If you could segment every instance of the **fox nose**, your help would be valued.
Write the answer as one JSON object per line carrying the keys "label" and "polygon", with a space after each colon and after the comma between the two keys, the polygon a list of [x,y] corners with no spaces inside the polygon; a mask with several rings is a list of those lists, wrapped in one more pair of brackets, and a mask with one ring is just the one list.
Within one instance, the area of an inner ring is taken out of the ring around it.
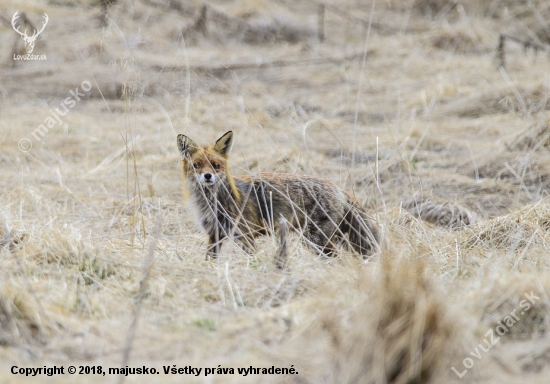
{"label": "fox nose", "polygon": [[206,181],[210,181],[212,178],[212,174],[210,173],[206,173],[204,174],[204,178]]}

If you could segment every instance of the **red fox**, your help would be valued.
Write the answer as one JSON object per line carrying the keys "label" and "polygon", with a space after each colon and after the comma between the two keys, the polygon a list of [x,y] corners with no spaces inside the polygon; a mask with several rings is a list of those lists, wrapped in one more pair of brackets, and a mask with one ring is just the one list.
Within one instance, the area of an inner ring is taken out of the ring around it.
{"label": "red fox", "polygon": [[[335,256],[337,244],[346,244],[365,258],[377,250],[379,239],[378,229],[353,197],[329,180],[311,176],[280,173],[261,173],[256,176],[233,177],[229,171],[228,157],[233,141],[233,131],[228,131],[210,146],[199,146],[192,140],[181,133],[177,138],[177,144],[183,159],[182,165],[183,175],[192,199],[192,205],[198,213],[201,224],[208,237],[207,260],[216,258],[220,251],[222,241],[228,237],[232,237],[246,253],[251,254],[256,248],[254,239],[260,235],[270,234],[279,229],[279,218],[286,219],[291,229],[299,232],[310,246],[328,256]],[[348,240],[344,241],[347,233]]]}

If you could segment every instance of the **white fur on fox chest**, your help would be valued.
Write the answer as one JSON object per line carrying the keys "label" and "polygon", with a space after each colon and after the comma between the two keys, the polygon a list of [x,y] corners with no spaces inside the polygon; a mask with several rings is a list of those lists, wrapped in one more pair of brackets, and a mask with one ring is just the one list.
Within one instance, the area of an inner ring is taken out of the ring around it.
{"label": "white fur on fox chest", "polygon": [[[205,194],[201,189],[192,189],[192,198],[190,202],[198,223],[208,235],[214,235],[217,231],[219,237],[232,236],[236,230],[233,219],[228,215],[224,208],[219,205],[216,208],[216,203],[215,192]],[[219,218],[221,216],[224,220],[220,222]]]}

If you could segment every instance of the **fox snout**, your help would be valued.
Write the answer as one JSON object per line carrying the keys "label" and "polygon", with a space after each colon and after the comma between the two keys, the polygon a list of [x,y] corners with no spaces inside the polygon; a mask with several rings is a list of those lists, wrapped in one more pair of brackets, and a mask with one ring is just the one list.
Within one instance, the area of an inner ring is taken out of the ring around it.
{"label": "fox snout", "polygon": [[206,173],[202,173],[199,177],[199,183],[201,184],[208,185],[212,185],[216,183],[219,179],[216,174],[208,172],[204,172]]}

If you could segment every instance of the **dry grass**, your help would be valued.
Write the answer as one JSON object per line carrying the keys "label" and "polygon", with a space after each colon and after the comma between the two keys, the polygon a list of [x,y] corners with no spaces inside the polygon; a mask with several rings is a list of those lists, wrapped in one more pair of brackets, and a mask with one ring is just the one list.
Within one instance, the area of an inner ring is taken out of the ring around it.
{"label": "dry grass", "polygon": [[[452,321],[449,311],[432,282],[427,280],[425,268],[420,261],[408,262],[391,254],[386,254],[381,266],[376,272],[378,276],[362,273],[359,277],[357,283],[352,286],[348,301],[344,301],[340,297],[326,308],[320,320],[321,329],[314,330],[315,337],[328,337],[331,348],[325,356],[326,361],[318,369],[326,375],[323,381],[336,382],[355,382],[374,383],[378,382],[399,383],[429,382],[434,376],[441,375],[449,362],[449,354],[462,350],[457,336],[461,330],[459,325]],[[448,343],[453,343],[457,348],[453,350],[448,348]]]}
{"label": "dry grass", "polygon": [[453,229],[457,229],[472,224],[476,215],[464,207],[441,199],[415,197],[405,202],[404,200],[403,207],[416,217],[421,218],[422,220]]}
{"label": "dry grass", "polygon": [[[508,43],[505,71],[497,69],[496,48],[500,32],[547,45],[548,4],[543,1],[387,1],[369,2],[345,1],[324,10],[324,42],[317,41],[317,2],[230,1],[210,3],[202,20],[202,1],[120,0],[108,7],[106,19],[95,2],[33,1],[0,4],[0,124],[0,259],[0,382],[24,382],[9,372],[11,366],[90,365],[117,367],[128,357],[128,366],[261,367],[294,365],[299,375],[185,377],[186,382],[392,383],[457,382],[499,383],[546,382],[550,363],[549,334],[550,247],[548,57]],[[385,237],[382,251],[367,262],[347,252],[332,260],[319,257],[290,233],[283,248],[277,248],[277,238],[260,239],[257,254],[249,258],[234,244],[227,242],[218,263],[205,262],[206,240],[185,202],[175,135],[180,132],[207,144],[229,129],[235,131],[235,143],[230,160],[234,175],[273,171],[328,177],[354,195],[376,219]],[[11,15],[23,9],[33,24],[46,12],[51,21],[37,41],[34,54],[47,54],[48,61],[13,61],[13,54],[23,50],[23,40],[10,28]],[[540,298],[480,360],[472,356],[486,333],[520,306],[525,294],[534,291]],[[93,87],[43,136],[35,131],[57,107],[87,80]],[[464,358],[472,358],[476,365],[460,380],[450,367],[462,371]],[[182,376],[160,374],[159,382],[181,382]],[[17,147],[21,139],[28,138],[33,146],[25,153]],[[150,382],[150,376],[128,376],[127,382]],[[72,382],[73,377],[59,376],[55,382]],[[91,374],[78,382],[97,382]]]}

